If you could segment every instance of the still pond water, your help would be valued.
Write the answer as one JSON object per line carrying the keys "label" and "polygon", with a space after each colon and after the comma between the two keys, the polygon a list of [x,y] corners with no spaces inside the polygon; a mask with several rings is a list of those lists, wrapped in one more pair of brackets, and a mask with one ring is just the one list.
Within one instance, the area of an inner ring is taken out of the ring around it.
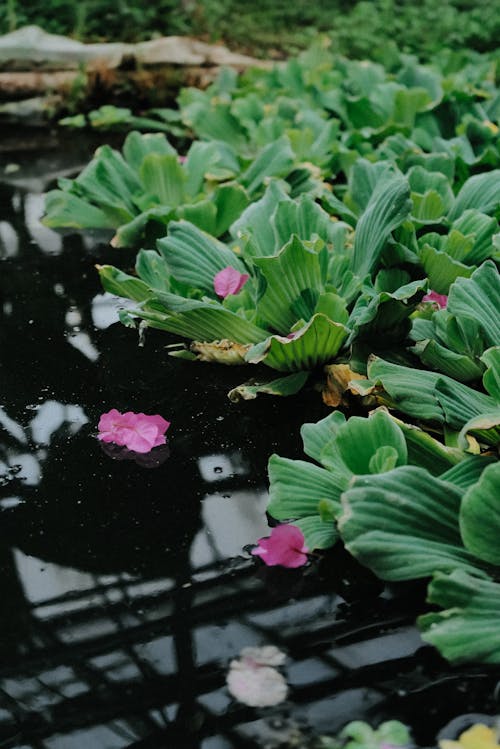
{"label": "still pond water", "polygon": [[[95,145],[86,137],[7,133],[0,146],[0,386],[0,747],[12,749],[256,749],[260,747],[307,747],[312,734],[335,733],[348,721],[397,718],[412,725],[418,746],[433,746],[439,733],[455,734],[472,713],[495,713],[498,672],[472,667],[450,668],[419,637],[412,623],[425,604],[422,586],[385,588],[338,549],[306,570],[265,569],[243,550],[266,532],[266,463],[273,450],[287,457],[301,457],[299,427],[328,413],[312,392],[286,400],[266,398],[234,406],[227,400],[226,391],[247,378],[242,370],[186,363],[167,357],[165,334],[148,333],[142,348],[135,333],[117,323],[117,300],[103,294],[93,265],[108,262],[131,268],[135,254],[114,250],[93,236],[61,236],[39,225],[44,193],[57,176],[75,173],[88,159]],[[288,653],[284,671],[290,689],[287,701],[273,708],[253,709],[232,700],[225,685],[228,664],[245,646],[273,644]],[[113,408],[163,414],[171,423],[168,448],[151,464],[118,459],[94,438],[100,413]]]}

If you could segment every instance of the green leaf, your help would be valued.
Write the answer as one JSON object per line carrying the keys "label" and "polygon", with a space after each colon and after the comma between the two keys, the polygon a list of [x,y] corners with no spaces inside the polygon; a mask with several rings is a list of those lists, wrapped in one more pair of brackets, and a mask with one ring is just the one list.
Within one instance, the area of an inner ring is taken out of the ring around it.
{"label": "green leaf", "polygon": [[303,424],[300,431],[304,446],[304,452],[319,463],[321,463],[321,455],[324,448],[338,433],[339,428],[344,424],[346,420],[344,415],[339,411],[335,411],[323,419],[316,423],[307,423]]}
{"label": "green leaf", "polygon": [[451,351],[434,340],[424,340],[417,343],[411,350],[415,352],[424,364],[431,369],[439,371],[462,382],[466,382],[478,380],[481,376],[482,372],[482,368],[469,356]]}
{"label": "green leaf", "polygon": [[169,275],[167,265],[163,257],[157,252],[153,250],[140,250],[137,256],[135,268],[139,278],[147,284],[152,291],[159,290],[165,292],[170,291]]}
{"label": "green leaf", "polygon": [[447,308],[450,313],[458,317],[471,318],[480,325],[489,346],[496,346],[500,340],[500,276],[496,267],[492,261],[486,261],[473,274],[470,279],[458,278],[452,286],[450,290]]}
{"label": "green leaf", "polygon": [[135,311],[136,315],[152,323],[156,322],[157,326],[186,338],[197,341],[208,342],[219,340],[227,340],[242,344],[255,343],[268,337],[268,332],[254,325],[237,314],[226,309],[217,302],[206,302],[193,299],[185,299],[174,294],[164,293],[157,291],[155,297],[155,304],[151,300],[147,306]]}
{"label": "green leaf", "polygon": [[[443,412],[446,423],[455,429],[461,429],[464,424],[477,417],[481,418],[483,414],[496,413],[496,404],[493,398],[452,380],[453,379],[441,377],[436,383],[434,390],[437,400]],[[481,429],[480,423],[476,426]]]}
{"label": "green leaf", "polygon": [[458,277],[470,277],[475,269],[455,260],[445,252],[436,249],[428,244],[424,244],[419,253],[419,259],[429,280],[429,286],[436,292],[440,294],[448,294],[450,286]]}
{"label": "green leaf", "polygon": [[453,484],[437,479],[421,468],[402,465],[390,472],[376,475],[355,477],[351,482],[351,486],[342,496],[343,511],[338,520],[338,526],[347,549],[351,553],[383,579],[390,580],[416,579],[429,576],[438,571],[450,571],[460,568],[480,572],[474,557],[463,549],[458,528],[457,517],[463,492]]}
{"label": "green leaf", "polygon": [[144,134],[134,131],[128,134],[123,145],[123,154],[126,161],[133,170],[138,172],[142,164],[145,157],[150,154],[169,155],[173,155],[177,157],[177,153],[163,134],[154,134],[150,133]]}
{"label": "green leaf", "polygon": [[335,474],[311,463],[298,460],[291,460],[273,454],[269,460],[268,469],[270,482],[268,511],[270,515],[279,520],[297,519],[310,516],[319,515],[319,502],[325,499],[335,502],[338,512],[340,508],[340,494],[347,486],[349,478],[348,474]]}
{"label": "green leaf", "polygon": [[116,225],[114,214],[93,205],[70,192],[59,190],[52,190],[45,195],[45,215],[42,220],[43,225],[52,228],[95,229],[113,229]]}
{"label": "green leaf", "polygon": [[[397,465],[404,465],[407,460],[407,449],[404,435],[394,420],[384,411],[380,410],[372,413],[369,419],[362,417],[352,417],[338,429],[334,444],[334,448],[343,464],[354,474],[360,475],[390,470]],[[393,462],[389,469],[383,467]],[[391,447],[390,452],[384,449]]]}
{"label": "green leaf", "polygon": [[112,241],[113,246],[119,248],[135,246],[141,242],[150,226],[155,225],[157,234],[163,234],[168,226],[169,221],[176,217],[175,211],[167,206],[148,209],[131,221],[119,227]]}
{"label": "green leaf", "polygon": [[322,314],[316,314],[299,332],[294,339],[287,339],[280,336],[271,336],[264,342],[253,347],[247,353],[246,360],[252,364],[263,362],[268,366],[279,371],[294,371],[302,369],[309,370],[334,358],[339,351],[348,334],[347,328],[343,325],[330,320]]}
{"label": "green leaf", "polygon": [[202,142],[196,141],[190,146],[184,166],[187,175],[186,188],[187,193],[195,198],[202,190],[205,179],[212,177],[218,172],[224,174],[224,179],[230,179],[236,176],[240,170],[238,159],[235,152],[227,143],[217,142]]}
{"label": "green leaf", "polygon": [[464,458],[458,463],[440,476],[441,480],[448,481],[455,484],[462,489],[467,489],[478,481],[486,467],[496,460],[492,456],[480,455],[475,455]]}
{"label": "green leaf", "polygon": [[472,176],[465,182],[457,196],[454,205],[449,213],[449,219],[453,220],[459,217],[468,209],[475,208],[483,213],[488,214],[496,210],[500,203],[500,169]]}
{"label": "green leaf", "polygon": [[171,154],[163,155],[156,153],[152,153],[145,156],[139,170],[139,175],[146,191],[158,199],[159,203],[176,208],[184,202],[185,192],[186,174],[179,161],[177,155]]}
{"label": "green leaf", "polygon": [[473,435],[479,442],[494,446],[500,445],[500,407],[494,410],[484,412],[467,420],[459,434],[458,445],[464,449],[468,449],[468,444],[467,435]]}
{"label": "green leaf", "polygon": [[485,351],[481,357],[481,361],[488,367],[483,376],[483,384],[488,393],[494,398],[496,402],[500,403],[500,346],[494,346]]}
{"label": "green leaf", "polygon": [[415,166],[410,169],[407,175],[409,181],[413,203],[412,218],[421,224],[437,222],[447,214],[454,201],[454,195],[447,177],[438,172],[430,172],[420,166]]}
{"label": "green leaf", "polygon": [[457,570],[448,575],[436,574],[429,587],[428,601],[445,608],[443,612],[427,614],[417,619],[423,639],[438,648],[445,658],[453,662],[480,662],[490,664],[500,664],[500,631],[498,625],[500,614],[500,584],[491,580],[481,579],[466,573],[462,570]]}
{"label": "green leaf", "polygon": [[411,424],[408,424],[391,416],[396,422],[404,435],[407,446],[408,454],[408,464],[415,465],[426,469],[433,475],[439,476],[463,460],[463,454],[460,450],[444,446],[441,442],[434,438],[427,432]]}
{"label": "green leaf", "polygon": [[462,500],[459,519],[462,538],[467,549],[483,560],[495,565],[500,565],[500,547],[498,542],[500,531],[500,461],[486,467],[477,482],[468,489]]}
{"label": "green leaf", "polygon": [[245,248],[245,256],[266,256],[273,255],[276,249],[280,249],[282,245],[276,246],[275,230],[271,219],[279,203],[283,201],[291,202],[291,200],[283,190],[282,185],[273,179],[269,184],[262,198],[248,206],[230,228],[231,236],[236,240],[243,242],[251,241]]}
{"label": "green leaf", "polygon": [[129,275],[112,266],[106,265],[97,267],[103,288],[110,293],[118,296],[131,299],[138,302],[141,302],[151,297],[152,294],[147,283],[139,279]]}
{"label": "green leaf", "polygon": [[254,263],[265,280],[257,302],[257,316],[282,334],[287,334],[299,318],[309,319],[313,314],[318,298],[324,287],[323,270],[319,252],[308,248],[298,237],[294,236],[277,255],[270,257],[254,257]]}
{"label": "green leaf", "polygon": [[168,235],[157,242],[158,249],[165,259],[172,275],[180,282],[192,287],[204,290],[214,294],[214,276],[221,270],[229,266],[234,268],[241,273],[245,273],[245,268],[234,252],[208,234],[202,231],[188,221],[170,222]]}
{"label": "green leaf", "polygon": [[334,522],[330,520],[327,522],[323,521],[319,515],[301,518],[292,524],[300,528],[304,536],[306,547],[311,551],[315,549],[326,549],[332,547],[338,539],[338,534]]}
{"label": "green leaf", "polygon": [[263,184],[265,179],[269,177],[284,177],[292,170],[295,161],[295,157],[288,138],[283,137],[265,146],[244,174],[239,178],[241,182],[247,189],[250,196],[260,189]]}
{"label": "green leaf", "polygon": [[274,212],[272,219],[276,238],[275,242],[277,247],[281,248],[288,243],[292,234],[296,235],[300,240],[310,240],[317,236],[327,244],[333,244],[335,232],[335,223],[331,219],[328,213],[317,204],[311,196],[304,194],[297,200],[285,200],[278,203]]}
{"label": "green leaf", "polygon": [[403,176],[392,175],[378,183],[364,212],[358,222],[355,233],[354,250],[351,268],[354,274],[362,277],[371,272],[376,268],[379,258],[392,231],[402,224],[409,212],[411,204],[409,199],[410,193],[408,182]]}
{"label": "green leaf", "polygon": [[234,402],[242,400],[251,400],[256,398],[260,393],[265,394],[281,396],[288,396],[293,395],[300,391],[305,384],[309,376],[310,372],[298,372],[268,382],[257,384],[243,384],[231,390],[228,394],[229,399]]}
{"label": "green leaf", "polygon": [[213,200],[216,210],[216,222],[214,232],[215,236],[218,237],[225,233],[229,228],[241,215],[249,203],[249,198],[244,188],[236,183],[227,183],[218,187],[213,196]]}
{"label": "green leaf", "polygon": [[457,230],[467,237],[472,237],[473,241],[473,245],[466,258],[467,264],[471,265],[474,264],[478,265],[490,257],[494,251],[493,244],[493,237],[499,230],[498,221],[474,209],[472,210],[466,210],[453,224],[453,229]]}

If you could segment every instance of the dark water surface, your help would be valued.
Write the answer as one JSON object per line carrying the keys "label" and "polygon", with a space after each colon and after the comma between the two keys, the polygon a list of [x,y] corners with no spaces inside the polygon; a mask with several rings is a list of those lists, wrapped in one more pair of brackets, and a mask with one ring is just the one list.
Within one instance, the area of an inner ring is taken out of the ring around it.
{"label": "dark water surface", "polygon": [[[117,324],[116,301],[102,293],[94,266],[99,261],[131,267],[135,254],[115,250],[89,236],[60,236],[39,225],[44,190],[58,177],[86,163],[93,144],[79,135],[67,137],[22,135],[6,137],[0,145],[0,401],[0,748],[25,749],[117,749],[121,747],[172,749],[215,749],[307,746],[311,734],[337,732],[348,720],[396,718],[411,723],[419,746],[432,745],[445,724],[467,712],[496,712],[494,693],[499,673],[473,667],[451,668],[421,641],[412,623],[425,604],[422,586],[386,589],[338,549],[306,570],[265,569],[242,550],[266,532],[266,463],[271,452],[301,458],[299,427],[328,413],[314,392],[283,400],[264,397],[238,406],[228,402],[226,391],[247,378],[247,371],[176,361],[167,356],[168,336],[151,332],[139,348],[137,334]],[[168,457],[161,465],[146,465],[108,455],[95,437],[99,414],[112,408],[161,414],[171,421]],[[224,684],[229,663],[247,645],[275,644],[289,655],[283,671],[290,686],[289,700],[275,708],[252,709],[232,700]]]}

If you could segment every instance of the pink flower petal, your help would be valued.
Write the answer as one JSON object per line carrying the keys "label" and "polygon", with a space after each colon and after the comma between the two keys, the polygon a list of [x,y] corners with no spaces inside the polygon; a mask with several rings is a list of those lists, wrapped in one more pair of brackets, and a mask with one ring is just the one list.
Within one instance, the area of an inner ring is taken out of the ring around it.
{"label": "pink flower petal", "polygon": [[225,299],[229,295],[233,295],[237,294],[248,280],[250,275],[246,274],[242,274],[232,267],[228,266],[217,273],[214,278],[214,289],[217,295]]}
{"label": "pink flower petal", "polygon": [[159,415],[148,415],[143,413],[127,412],[123,414],[113,408],[107,413],[101,415],[99,422],[99,430],[98,439],[106,443],[113,443],[121,446],[125,446],[130,450],[139,453],[148,453],[152,448],[166,443],[165,432],[171,424]]}
{"label": "pink flower petal", "polygon": [[279,565],[290,568],[296,568],[304,565],[307,561],[307,549],[302,531],[296,526],[289,524],[281,524],[272,529],[270,537],[260,539],[256,548],[252,550],[252,554],[260,557],[266,565],[271,566]]}
{"label": "pink flower petal", "polygon": [[431,290],[423,297],[422,302],[432,302],[438,305],[438,307],[442,309],[447,307],[448,296],[439,294]]}
{"label": "pink flower petal", "polygon": [[227,678],[227,685],[231,695],[244,704],[254,707],[264,707],[279,704],[286,699],[288,688],[284,677],[276,669],[269,666],[261,666],[253,667],[236,660],[231,662]]}

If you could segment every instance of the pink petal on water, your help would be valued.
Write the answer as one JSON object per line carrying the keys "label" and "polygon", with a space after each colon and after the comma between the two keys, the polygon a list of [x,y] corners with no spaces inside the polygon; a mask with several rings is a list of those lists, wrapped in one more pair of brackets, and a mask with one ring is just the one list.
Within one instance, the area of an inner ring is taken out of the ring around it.
{"label": "pink petal on water", "polygon": [[101,416],[99,423],[99,430],[98,439],[104,442],[118,444],[138,453],[147,453],[154,447],[165,444],[166,440],[164,433],[171,424],[159,415],[149,415],[130,411],[122,414],[114,408]]}
{"label": "pink petal on water", "polygon": [[251,707],[264,707],[278,704],[286,699],[288,689],[285,679],[276,669],[269,666],[252,666],[237,660],[233,660],[226,679],[229,691],[237,700]]}
{"label": "pink petal on water", "polygon": [[217,273],[214,278],[214,289],[217,295],[225,299],[229,295],[233,295],[237,294],[248,280],[250,275],[246,274],[242,274],[232,267],[228,266]]}
{"label": "pink petal on water", "polygon": [[307,561],[307,549],[302,531],[297,526],[286,524],[281,524],[272,529],[270,537],[260,539],[256,548],[252,550],[252,554],[260,557],[266,565],[271,566],[279,565],[290,568],[296,568],[304,565]]}

